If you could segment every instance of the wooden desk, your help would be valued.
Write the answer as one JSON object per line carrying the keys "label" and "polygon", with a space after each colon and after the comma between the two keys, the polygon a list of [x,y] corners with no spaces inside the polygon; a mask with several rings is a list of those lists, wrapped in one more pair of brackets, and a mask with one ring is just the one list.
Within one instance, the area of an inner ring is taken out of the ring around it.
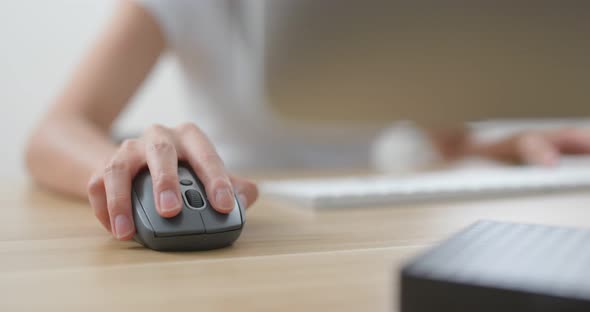
{"label": "wooden desk", "polygon": [[99,225],[87,204],[55,196],[33,188],[24,183],[1,183],[0,270],[0,311],[39,310],[48,311],[308,311],[378,311],[397,310],[397,272],[405,260],[472,222],[484,218],[581,226],[590,226],[590,193],[572,193],[535,197],[362,209],[337,210],[315,213],[279,204],[263,198],[249,211],[247,227],[239,241],[231,248],[208,252],[178,253],[161,253],[144,249],[134,242],[119,242],[112,239]]}

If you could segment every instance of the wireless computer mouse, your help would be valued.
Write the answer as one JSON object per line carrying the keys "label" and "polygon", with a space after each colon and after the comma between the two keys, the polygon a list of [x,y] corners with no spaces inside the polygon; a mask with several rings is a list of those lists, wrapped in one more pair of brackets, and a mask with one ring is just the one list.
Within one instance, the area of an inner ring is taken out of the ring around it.
{"label": "wireless computer mouse", "polygon": [[133,181],[132,196],[133,215],[136,228],[134,239],[143,245],[154,250],[171,251],[206,250],[225,247],[233,244],[241,234],[245,221],[245,213],[244,208],[240,206],[239,201],[235,199],[235,208],[228,214],[223,214],[214,210],[208,200],[202,183],[187,164],[180,163],[178,167],[179,184],[183,201],[183,209],[177,216],[170,218],[161,217],[156,210],[150,173],[147,169],[138,174]]}

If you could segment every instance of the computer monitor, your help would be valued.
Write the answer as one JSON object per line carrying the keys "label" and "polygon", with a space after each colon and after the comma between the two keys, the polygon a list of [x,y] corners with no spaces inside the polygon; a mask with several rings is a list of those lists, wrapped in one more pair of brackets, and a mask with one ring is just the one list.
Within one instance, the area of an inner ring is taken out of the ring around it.
{"label": "computer monitor", "polygon": [[500,118],[539,118],[584,117],[590,114],[590,2],[580,1],[466,1],[316,0],[265,0],[264,86],[267,102],[278,115],[288,119],[314,121],[389,123],[393,120],[413,120],[423,123],[442,124]]}

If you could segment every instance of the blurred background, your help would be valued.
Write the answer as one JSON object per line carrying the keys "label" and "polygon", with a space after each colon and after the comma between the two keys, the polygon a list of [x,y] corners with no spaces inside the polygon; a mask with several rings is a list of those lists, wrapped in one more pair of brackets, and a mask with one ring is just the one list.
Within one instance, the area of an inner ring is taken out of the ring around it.
{"label": "blurred background", "polygon": [[[23,167],[22,152],[26,139],[32,128],[65,83],[74,68],[106,22],[116,4],[116,0],[57,0],[51,1],[29,0],[16,1],[0,0],[0,72],[0,141],[2,145],[0,156],[0,177],[21,177],[24,172]],[[117,123],[116,130],[125,133],[135,133],[145,127],[146,120],[157,120],[161,123],[169,125],[177,124],[183,117],[186,106],[186,99],[180,89],[178,70],[172,58],[165,57],[134,100],[130,108]]]}
{"label": "blurred background", "polygon": [[[287,119],[319,121],[336,120],[348,122],[379,122],[385,124],[393,120],[414,118],[439,122],[507,117],[583,117],[588,115],[590,52],[590,5],[583,1],[489,1],[485,3],[425,1],[411,2],[376,1],[389,8],[376,15],[361,1],[351,1],[339,11],[338,1],[301,1],[299,7],[308,9],[303,19],[294,9],[273,18],[280,19],[281,36],[273,36],[275,27],[267,28],[266,80],[268,98],[277,113]],[[31,128],[59,91],[111,13],[116,1],[66,0],[42,1],[38,0],[0,1],[0,35],[2,39],[0,59],[0,141],[3,145],[0,161],[0,176],[21,176],[23,169],[21,152]],[[165,56],[114,128],[117,133],[134,134],[153,121],[173,126],[184,119],[188,111],[177,64],[171,56]],[[345,47],[338,45],[348,41],[333,37],[335,26],[342,36],[350,36],[352,45]],[[337,104],[325,99],[339,93]],[[310,76],[306,66],[321,74]],[[290,1],[277,1],[271,5],[281,6]],[[389,66],[383,68],[384,60],[389,60]],[[269,26],[277,22],[269,19]]]}
{"label": "blurred background", "polygon": [[[312,118],[316,120],[363,120],[386,123],[401,119],[410,119],[426,123],[446,123],[496,118],[575,117],[581,114],[587,115],[590,59],[590,3],[582,1],[467,1],[449,0],[445,1],[329,0],[278,0],[270,2],[267,30],[267,90],[273,107],[292,118]],[[278,15],[279,7],[294,3],[286,14]],[[334,102],[335,93],[339,95],[336,106]],[[312,67],[316,74],[309,76]]]}

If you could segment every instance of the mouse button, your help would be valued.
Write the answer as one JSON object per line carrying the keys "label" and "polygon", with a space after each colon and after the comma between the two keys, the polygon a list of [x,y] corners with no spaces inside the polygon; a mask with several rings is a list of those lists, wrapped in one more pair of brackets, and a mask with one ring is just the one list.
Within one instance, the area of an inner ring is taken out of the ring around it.
{"label": "mouse button", "polygon": [[144,204],[144,200],[151,200],[153,205],[152,184],[151,177],[149,171],[145,170],[138,174],[135,178],[133,182],[133,188],[142,204]]}
{"label": "mouse button", "polygon": [[182,235],[201,234],[205,233],[205,227],[202,219],[198,211],[184,209],[184,210],[174,217],[170,218],[164,218],[160,216],[154,211],[156,213],[148,215],[148,218],[153,227],[154,232],[156,236],[161,237],[178,236]]}
{"label": "mouse button", "polygon": [[134,179],[133,186],[133,194],[136,199],[139,203],[136,207],[137,210],[140,206],[144,213],[148,223],[145,223],[146,226],[152,224],[153,228],[153,222],[154,216],[158,216],[155,205],[155,201],[152,192],[152,183],[151,178],[147,170],[141,173]]}
{"label": "mouse button", "polygon": [[201,215],[205,224],[206,233],[216,233],[239,229],[242,227],[242,221],[240,212],[237,201],[235,201],[235,205],[233,210],[228,214],[223,214],[216,211],[211,207],[201,210]]}
{"label": "mouse button", "polygon": [[191,180],[187,179],[181,179],[180,182],[181,185],[188,186],[192,185],[194,183]]}
{"label": "mouse button", "polygon": [[147,228],[151,228],[151,224],[150,224],[144,209],[142,205],[137,196],[137,192],[133,191],[132,196],[132,204],[135,209],[133,209],[133,214],[134,222],[136,225],[136,227],[142,226]]}

